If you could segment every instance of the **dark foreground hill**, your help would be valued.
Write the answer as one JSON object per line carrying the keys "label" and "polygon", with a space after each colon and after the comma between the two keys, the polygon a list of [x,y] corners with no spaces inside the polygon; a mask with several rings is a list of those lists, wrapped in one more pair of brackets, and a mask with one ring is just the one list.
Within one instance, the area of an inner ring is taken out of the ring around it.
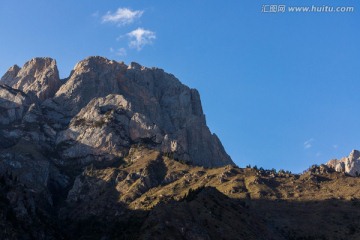
{"label": "dark foreground hill", "polygon": [[[7,239],[360,239],[360,193],[359,189],[360,179],[335,172],[324,166],[314,168],[301,175],[263,171],[248,168],[242,169],[232,166],[209,169],[184,164],[169,158],[155,151],[139,147],[132,152],[141,158],[130,164],[115,166],[106,166],[92,163],[76,176],[70,190],[61,188],[53,183],[49,183],[48,189],[39,191],[29,187],[11,174],[6,174],[1,177],[0,200],[0,239]],[[63,169],[64,173],[71,173],[74,169]]]}

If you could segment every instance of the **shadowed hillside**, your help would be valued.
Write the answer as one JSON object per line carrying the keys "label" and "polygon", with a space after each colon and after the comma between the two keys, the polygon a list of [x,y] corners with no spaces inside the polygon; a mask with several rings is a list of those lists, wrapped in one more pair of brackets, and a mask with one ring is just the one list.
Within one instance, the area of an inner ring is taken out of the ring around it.
{"label": "shadowed hillside", "polygon": [[[67,193],[67,197],[55,205],[51,205],[42,199],[43,194],[31,191],[8,175],[1,178],[1,224],[7,231],[2,233],[2,238],[19,239],[23,236],[47,239],[212,239],[358,239],[360,235],[358,230],[360,213],[360,193],[357,187],[360,179],[335,172],[325,166],[314,168],[301,175],[277,173],[249,168],[242,169],[231,166],[209,169],[187,165],[166,157],[155,151],[139,147],[133,152],[139,159],[131,164],[112,166],[91,165],[75,178],[72,189]],[[23,207],[24,215],[18,213],[20,207]],[[17,199],[9,199],[10,196],[17,196]]]}

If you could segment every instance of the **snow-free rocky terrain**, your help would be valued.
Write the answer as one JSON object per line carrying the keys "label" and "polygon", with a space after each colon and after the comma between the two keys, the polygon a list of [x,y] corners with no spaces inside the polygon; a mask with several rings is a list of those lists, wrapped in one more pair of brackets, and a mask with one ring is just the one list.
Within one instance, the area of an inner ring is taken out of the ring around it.
{"label": "snow-free rocky terrain", "polygon": [[67,79],[60,79],[56,61],[50,58],[35,58],[25,63],[22,68],[14,64],[3,76],[0,82],[0,239],[219,239],[360,239],[360,178],[355,177],[358,173],[360,152],[353,151],[348,158],[330,161],[327,165],[314,166],[300,175],[253,168],[237,168],[226,152],[217,136],[208,130],[198,91],[185,86],[174,76],[158,68],[147,68],[133,62],[129,65],[99,57],[90,57],[77,63]]}

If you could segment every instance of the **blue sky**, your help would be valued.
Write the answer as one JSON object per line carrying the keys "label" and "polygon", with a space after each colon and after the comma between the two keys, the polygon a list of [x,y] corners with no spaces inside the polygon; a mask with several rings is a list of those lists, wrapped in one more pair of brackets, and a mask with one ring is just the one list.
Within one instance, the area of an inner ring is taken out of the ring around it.
{"label": "blue sky", "polygon": [[[348,155],[352,149],[359,149],[360,117],[359,105],[360,101],[360,5],[358,0],[330,0],[326,1],[294,0],[253,0],[231,1],[187,0],[179,1],[157,0],[77,1],[21,0],[2,0],[0,4],[0,76],[13,64],[23,65],[29,59],[39,56],[48,56],[56,59],[62,77],[67,77],[75,63],[91,55],[99,55],[127,63],[134,61],[148,67],[155,66],[162,68],[178,77],[185,84],[200,91],[209,128],[219,136],[227,151],[238,166],[253,165],[300,172],[313,164]],[[261,13],[262,6],[278,4],[289,6],[353,6],[355,11],[351,13]]]}

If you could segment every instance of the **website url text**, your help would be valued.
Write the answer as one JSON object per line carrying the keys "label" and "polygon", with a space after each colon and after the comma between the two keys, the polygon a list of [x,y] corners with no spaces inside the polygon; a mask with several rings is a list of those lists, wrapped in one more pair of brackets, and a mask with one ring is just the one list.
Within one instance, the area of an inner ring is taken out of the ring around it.
{"label": "website url text", "polygon": [[262,5],[261,12],[264,13],[279,13],[292,12],[297,13],[295,12],[310,13],[350,13],[355,11],[355,8],[352,6],[325,6],[327,5],[317,6],[314,5],[310,6],[297,6],[277,5]]}

